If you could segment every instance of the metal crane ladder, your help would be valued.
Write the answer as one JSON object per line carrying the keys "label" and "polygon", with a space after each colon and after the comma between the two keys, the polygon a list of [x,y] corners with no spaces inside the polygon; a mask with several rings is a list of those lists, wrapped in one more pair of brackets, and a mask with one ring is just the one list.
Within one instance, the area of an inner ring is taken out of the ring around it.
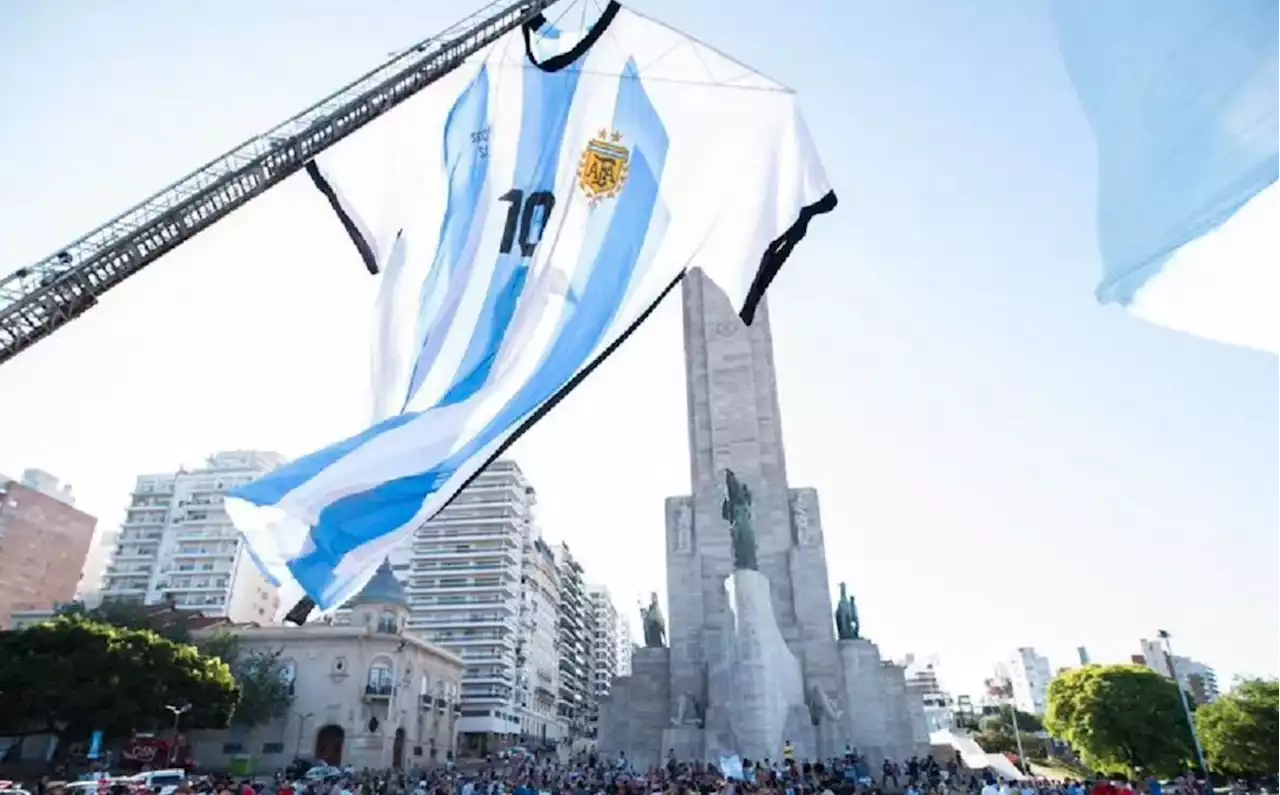
{"label": "metal crane ladder", "polygon": [[460,66],[464,60],[553,4],[558,0],[494,0],[442,32],[423,41],[274,128],[243,143],[36,264],[21,269],[0,280],[0,364],[7,361],[90,309],[105,292],[304,167],[309,160]]}

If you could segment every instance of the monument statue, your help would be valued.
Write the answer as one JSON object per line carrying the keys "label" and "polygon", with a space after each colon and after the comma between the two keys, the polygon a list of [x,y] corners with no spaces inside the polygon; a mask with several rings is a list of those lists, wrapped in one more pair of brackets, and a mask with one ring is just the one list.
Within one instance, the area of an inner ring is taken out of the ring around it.
{"label": "monument statue", "polygon": [[840,640],[855,640],[860,639],[860,626],[854,599],[848,595],[846,583],[842,582],[840,586],[840,596],[835,613],[835,618],[837,630],[837,635]]}
{"label": "monument statue", "polygon": [[646,648],[662,648],[665,643],[665,622],[659,606],[656,592],[652,592],[649,606],[640,608],[644,638]]}
{"label": "monument statue", "polygon": [[[814,761],[842,756],[851,744],[874,770],[886,761],[923,757],[929,752],[928,726],[918,688],[908,686],[903,667],[886,662],[874,643],[861,638],[856,606],[844,588],[839,605],[833,604],[818,492],[788,484],[767,302],[761,302],[751,325],[743,325],[738,301],[732,300],[708,277],[695,269],[682,282],[690,482],[688,492],[669,496],[663,505],[667,606],[661,610],[639,597],[646,647],[635,658],[630,676],[618,677],[599,704],[597,755],[618,758],[641,770],[662,765],[672,750],[680,760],[718,763],[722,757],[773,758],[790,742],[797,759]],[[841,641],[831,633],[834,611]]]}
{"label": "monument statue", "polygon": [[722,517],[730,526],[733,562],[733,570],[758,570],[757,552],[752,513],[752,496],[748,487],[739,481],[732,470],[726,468],[725,475],[726,495],[722,503]]}
{"label": "monument statue", "polygon": [[672,727],[690,726],[701,728],[703,724],[703,713],[701,704],[692,693],[682,693],[677,700],[675,712],[672,719]]}
{"label": "monument statue", "polygon": [[843,713],[837,706],[831,695],[816,684],[810,686],[806,700],[810,715],[812,725],[817,726],[823,724],[836,724],[841,720]]}

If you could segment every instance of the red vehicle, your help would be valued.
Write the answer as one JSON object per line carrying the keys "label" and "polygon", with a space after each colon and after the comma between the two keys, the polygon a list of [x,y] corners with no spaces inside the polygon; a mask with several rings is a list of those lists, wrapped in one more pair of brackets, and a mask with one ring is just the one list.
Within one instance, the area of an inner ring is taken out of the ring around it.
{"label": "red vehicle", "polygon": [[176,756],[171,741],[148,734],[137,734],[126,743],[121,752],[120,767],[135,770],[170,768],[182,768],[190,771],[194,766],[190,745],[182,735],[177,738]]}

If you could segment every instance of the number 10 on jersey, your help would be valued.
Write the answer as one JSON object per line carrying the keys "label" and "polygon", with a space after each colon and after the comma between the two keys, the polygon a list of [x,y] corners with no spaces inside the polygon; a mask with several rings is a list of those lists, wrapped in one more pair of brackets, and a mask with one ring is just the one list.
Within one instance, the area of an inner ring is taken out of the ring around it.
{"label": "number 10 on jersey", "polygon": [[512,189],[500,196],[498,200],[509,203],[500,246],[500,254],[509,254],[518,242],[521,257],[530,257],[539,243],[548,224],[551,213],[555,205],[555,197],[550,191],[536,191],[526,195],[522,190]]}

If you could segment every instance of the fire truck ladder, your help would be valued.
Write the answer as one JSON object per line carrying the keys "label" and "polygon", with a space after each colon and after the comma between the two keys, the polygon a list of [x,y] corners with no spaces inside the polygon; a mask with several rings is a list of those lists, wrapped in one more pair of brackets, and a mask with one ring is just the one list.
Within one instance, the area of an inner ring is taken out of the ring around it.
{"label": "fire truck ladder", "polygon": [[0,364],[8,360],[92,308],[102,294],[304,167],[309,160],[460,66],[464,60],[556,2],[552,0],[492,0],[486,6],[442,32],[423,41],[274,128],[238,146],[45,259],[0,280]]}

